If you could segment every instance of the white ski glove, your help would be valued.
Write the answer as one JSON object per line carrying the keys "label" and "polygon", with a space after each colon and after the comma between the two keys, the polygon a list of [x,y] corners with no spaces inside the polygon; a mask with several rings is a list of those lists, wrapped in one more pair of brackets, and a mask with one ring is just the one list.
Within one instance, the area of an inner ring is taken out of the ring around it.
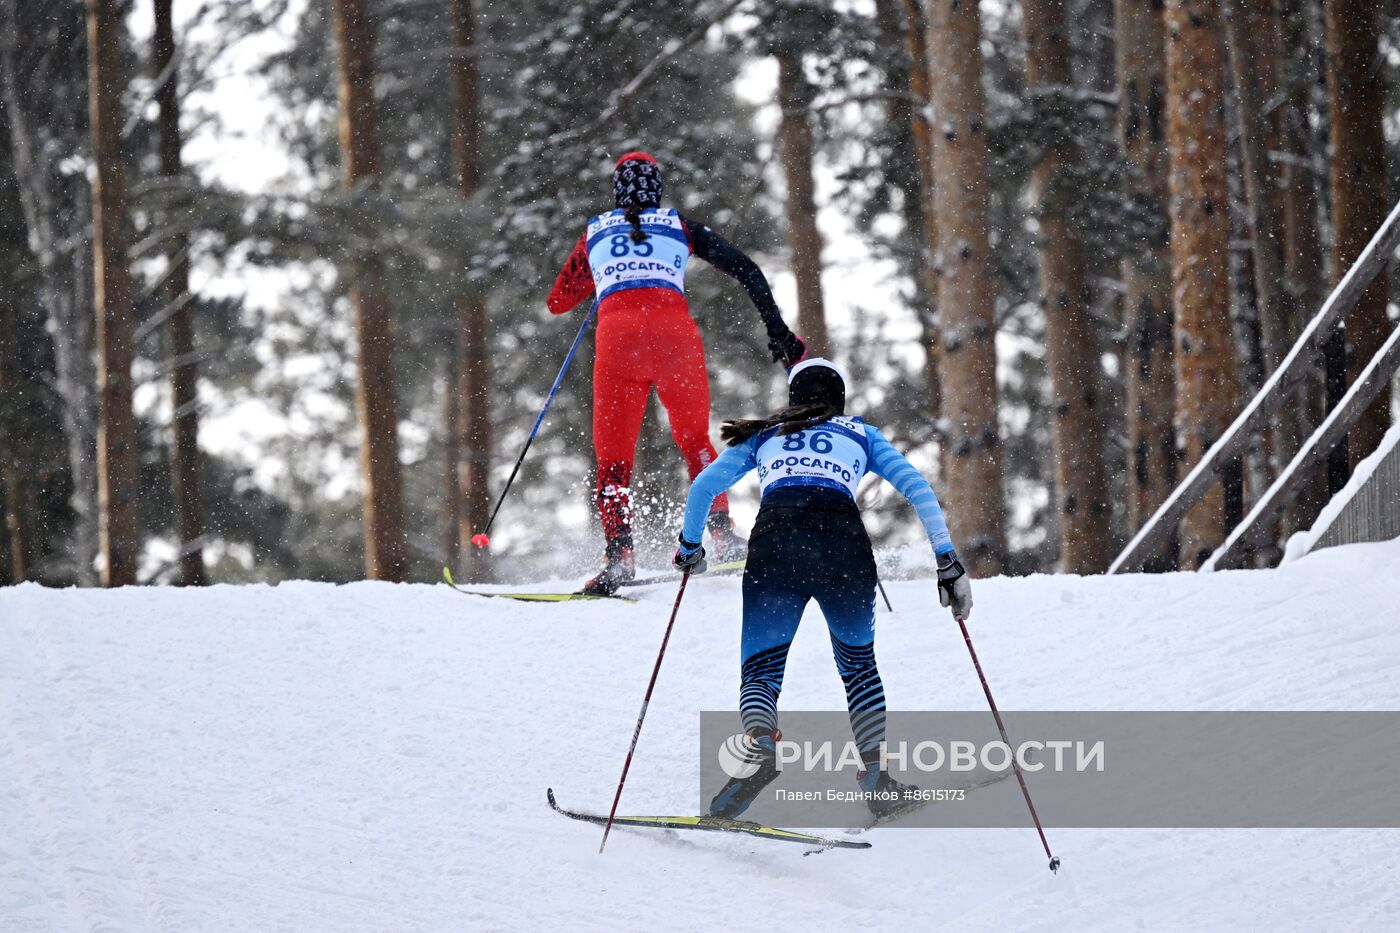
{"label": "white ski glove", "polygon": [[969,578],[954,551],[943,555],[937,555],[938,571],[938,587],[940,606],[951,607],[954,618],[965,620],[969,617],[973,603]]}

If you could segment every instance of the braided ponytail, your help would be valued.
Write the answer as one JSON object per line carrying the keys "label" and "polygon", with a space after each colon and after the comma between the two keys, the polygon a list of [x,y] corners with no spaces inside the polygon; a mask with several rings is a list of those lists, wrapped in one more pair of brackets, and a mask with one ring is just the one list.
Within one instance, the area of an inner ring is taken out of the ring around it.
{"label": "braided ponytail", "polygon": [[624,212],[624,218],[632,225],[633,229],[630,235],[632,243],[641,243],[649,237],[641,228],[641,220],[640,216],[641,208],[634,206],[627,208]]}

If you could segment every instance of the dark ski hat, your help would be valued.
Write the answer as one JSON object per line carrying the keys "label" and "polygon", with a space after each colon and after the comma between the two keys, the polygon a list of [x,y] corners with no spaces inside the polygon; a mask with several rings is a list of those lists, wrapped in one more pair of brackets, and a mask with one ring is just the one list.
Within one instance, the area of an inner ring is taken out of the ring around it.
{"label": "dark ski hat", "polygon": [[623,209],[659,207],[662,193],[662,178],[659,166],[654,157],[647,153],[639,151],[632,151],[622,155],[616,162],[613,175],[616,207]]}
{"label": "dark ski hat", "polygon": [[843,414],[845,407],[845,379],[841,371],[834,363],[822,358],[810,358],[799,363],[789,371],[789,404],[793,406],[812,404],[828,404]]}

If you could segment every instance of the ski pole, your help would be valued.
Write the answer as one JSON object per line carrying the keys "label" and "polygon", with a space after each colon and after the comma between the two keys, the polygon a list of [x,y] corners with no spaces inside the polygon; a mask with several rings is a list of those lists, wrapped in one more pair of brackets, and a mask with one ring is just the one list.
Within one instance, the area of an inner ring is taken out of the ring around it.
{"label": "ski pole", "polygon": [[597,311],[600,299],[596,299],[584,319],[532,428],[531,432],[497,501],[485,528],[472,536],[472,542],[476,547],[484,548],[489,546],[489,531],[507,495],[540,428],[549,408],[582,341],[584,335]]}
{"label": "ski pole", "polygon": [[882,582],[877,575],[876,577],[877,587],[882,598],[887,608],[887,611],[892,613],[894,611]]}
{"label": "ski pole", "polygon": [[612,806],[609,813],[600,845],[599,854],[603,852],[614,819],[625,781],[635,750],[664,655],[688,580],[691,571],[687,570],[682,575],[678,592],[671,614],[646,691],[622,770]]}
{"label": "ski pole", "polygon": [[[975,651],[968,629],[963,618],[957,616],[957,622],[960,628],[990,707],[1000,732],[1001,738],[1009,749],[1011,746],[1010,740]],[[1052,872],[1056,872],[1060,864],[1059,858],[1053,855],[1032,801],[1021,769],[1013,752],[1011,760],[1016,775],[1046,854],[1050,858],[1049,867]]]}

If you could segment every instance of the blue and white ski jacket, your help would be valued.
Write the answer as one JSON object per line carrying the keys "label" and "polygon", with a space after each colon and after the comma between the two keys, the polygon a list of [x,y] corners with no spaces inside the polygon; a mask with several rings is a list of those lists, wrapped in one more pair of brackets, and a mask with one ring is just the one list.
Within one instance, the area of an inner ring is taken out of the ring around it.
{"label": "blue and white ski jacket", "polygon": [[741,444],[727,449],[695,478],[688,495],[682,531],[685,540],[699,543],[713,499],[757,468],[763,497],[773,490],[795,486],[816,486],[840,490],[854,499],[861,478],[869,471],[891,483],[915,508],[936,556],[955,551],[942,508],[930,484],[875,427],[864,424],[860,418],[838,417],[791,435],[779,435],[776,428],[758,433]]}

